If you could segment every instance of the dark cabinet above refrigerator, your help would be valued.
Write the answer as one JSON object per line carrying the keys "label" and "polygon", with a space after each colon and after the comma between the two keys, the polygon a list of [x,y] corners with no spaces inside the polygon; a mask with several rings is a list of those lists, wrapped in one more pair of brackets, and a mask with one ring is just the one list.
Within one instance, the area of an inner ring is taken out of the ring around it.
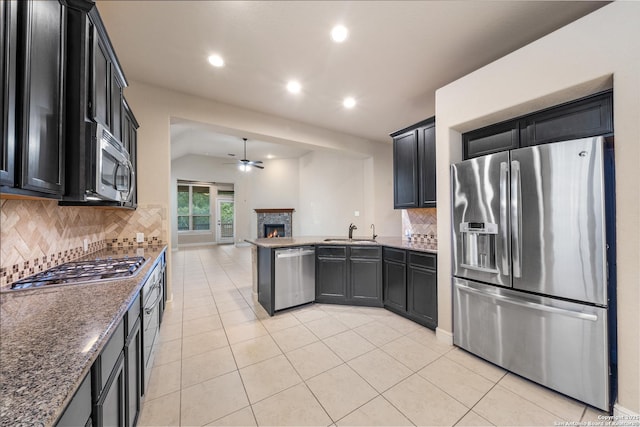
{"label": "dark cabinet above refrigerator", "polygon": [[594,136],[611,136],[613,132],[613,92],[609,90],[556,106],[465,133],[463,137],[463,160],[498,152],[524,147]]}

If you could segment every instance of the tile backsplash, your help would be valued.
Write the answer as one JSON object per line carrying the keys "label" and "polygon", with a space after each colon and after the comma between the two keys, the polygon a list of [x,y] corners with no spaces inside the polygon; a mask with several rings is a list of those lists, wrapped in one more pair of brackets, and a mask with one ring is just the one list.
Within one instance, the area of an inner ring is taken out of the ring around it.
{"label": "tile backsplash", "polygon": [[[60,207],[55,200],[30,200],[0,199],[0,289],[4,289],[17,280],[110,246],[134,246],[161,245],[166,243],[167,230],[166,209],[155,205],[139,206],[137,210],[109,209],[89,207]],[[136,243],[136,232],[143,232],[145,236],[144,244]],[[83,245],[86,238],[89,242],[88,251],[84,251]]]}
{"label": "tile backsplash", "polygon": [[416,209],[407,209],[402,211],[402,233],[403,239],[407,239],[409,234],[414,242],[415,241],[429,243],[437,243],[437,208],[420,208]]}

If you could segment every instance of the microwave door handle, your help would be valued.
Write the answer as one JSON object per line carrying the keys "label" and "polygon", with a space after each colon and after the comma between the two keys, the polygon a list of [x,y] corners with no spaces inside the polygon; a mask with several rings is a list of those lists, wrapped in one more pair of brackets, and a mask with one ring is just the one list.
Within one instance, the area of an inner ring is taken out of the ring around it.
{"label": "microwave door handle", "polygon": [[113,181],[112,179],[113,185],[112,183],[113,189],[118,190],[117,181],[118,171],[122,164],[119,162],[117,162],[115,167],[113,171]]}
{"label": "microwave door handle", "polygon": [[130,183],[129,188],[129,190],[126,197],[125,198],[124,203],[130,202],[133,196],[135,189],[136,184],[135,173],[132,163],[128,157],[127,156],[126,162],[129,169],[129,174],[130,178],[129,183]]}

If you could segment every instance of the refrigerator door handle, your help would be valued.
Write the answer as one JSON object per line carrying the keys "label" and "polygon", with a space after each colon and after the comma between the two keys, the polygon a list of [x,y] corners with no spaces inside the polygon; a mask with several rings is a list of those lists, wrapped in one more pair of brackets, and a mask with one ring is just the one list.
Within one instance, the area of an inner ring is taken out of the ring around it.
{"label": "refrigerator door handle", "polygon": [[499,227],[502,244],[501,262],[502,264],[502,274],[506,276],[510,276],[509,253],[509,244],[508,240],[509,236],[508,219],[508,197],[507,197],[509,173],[509,167],[507,162],[500,162],[500,223]]}
{"label": "refrigerator door handle", "polygon": [[480,295],[486,298],[491,298],[498,304],[501,302],[511,304],[530,309],[559,314],[564,316],[576,318],[595,322],[598,320],[598,316],[594,314],[570,310],[537,303],[518,299],[508,296],[485,292],[481,290],[475,289],[466,285],[457,283],[456,286],[465,292]]}
{"label": "refrigerator door handle", "polygon": [[522,227],[521,220],[521,181],[520,162],[515,160],[511,162],[511,222],[512,244],[513,276],[516,278],[520,278],[522,273],[522,258],[521,260],[522,250],[521,231]]}

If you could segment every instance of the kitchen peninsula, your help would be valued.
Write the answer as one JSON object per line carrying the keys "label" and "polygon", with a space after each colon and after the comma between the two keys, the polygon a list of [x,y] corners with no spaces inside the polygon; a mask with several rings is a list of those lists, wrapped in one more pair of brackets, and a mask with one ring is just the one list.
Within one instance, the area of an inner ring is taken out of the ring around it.
{"label": "kitchen peninsula", "polygon": [[276,251],[283,248],[312,247],[315,252],[314,271],[311,275],[316,302],[350,305],[383,307],[432,329],[437,328],[437,242],[430,240],[426,242],[411,241],[395,237],[379,237],[375,239],[307,236],[296,238],[266,238],[246,240],[256,246],[254,254],[254,289],[258,294],[258,301],[272,317],[279,308],[275,300],[278,287],[283,285],[276,280]]}

